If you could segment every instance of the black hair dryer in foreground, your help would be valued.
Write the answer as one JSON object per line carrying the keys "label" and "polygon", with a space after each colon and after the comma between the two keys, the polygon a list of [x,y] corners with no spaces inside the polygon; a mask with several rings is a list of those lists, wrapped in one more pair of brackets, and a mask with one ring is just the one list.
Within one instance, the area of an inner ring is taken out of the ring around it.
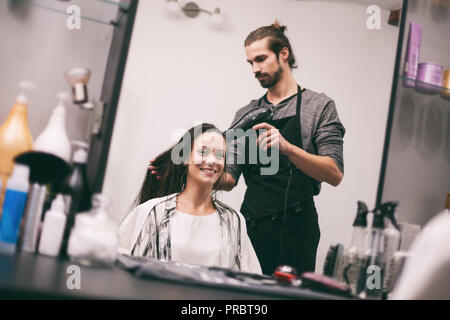
{"label": "black hair dryer in foreground", "polygon": [[273,115],[273,110],[269,107],[263,107],[259,108],[250,110],[239,118],[237,121],[235,121],[225,133],[232,131],[233,133],[238,134],[237,129],[241,129],[243,131],[250,129],[255,125],[259,123],[271,120]]}

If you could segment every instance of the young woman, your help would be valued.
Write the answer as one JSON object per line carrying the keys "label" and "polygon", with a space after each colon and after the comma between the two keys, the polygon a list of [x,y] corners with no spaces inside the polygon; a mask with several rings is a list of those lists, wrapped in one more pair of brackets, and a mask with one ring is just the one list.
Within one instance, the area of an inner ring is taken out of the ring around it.
{"label": "young woman", "polygon": [[159,178],[148,172],[137,199],[138,205],[123,221],[119,229],[120,243],[119,252],[136,256],[144,256],[199,265],[216,266],[241,271],[261,274],[260,264],[247,234],[245,220],[241,214],[217,199],[213,186],[220,183],[224,173],[226,154],[226,143],[221,131],[211,124],[203,124],[192,128],[183,136],[177,144],[157,157],[151,164],[158,167]]}

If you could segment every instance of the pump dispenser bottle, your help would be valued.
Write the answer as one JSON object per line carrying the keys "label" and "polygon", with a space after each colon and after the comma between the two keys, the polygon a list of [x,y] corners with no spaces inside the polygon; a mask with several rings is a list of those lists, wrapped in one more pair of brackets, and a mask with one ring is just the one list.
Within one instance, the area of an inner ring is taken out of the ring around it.
{"label": "pump dispenser bottle", "polygon": [[66,110],[63,102],[69,100],[70,96],[65,92],[60,92],[57,96],[59,100],[59,103],[53,111],[47,126],[37,138],[34,147],[35,151],[39,151],[53,154],[61,158],[67,162],[70,162],[71,148],[66,129]]}
{"label": "pump dispenser bottle", "polygon": [[0,127],[0,177],[2,181],[2,187],[0,197],[0,209],[2,206],[8,179],[12,173],[14,165],[13,158],[21,153],[31,150],[33,146],[33,140],[29,128],[27,119],[28,115],[27,106],[28,102],[26,94],[27,91],[36,87],[32,82],[26,81],[20,82],[21,94],[16,98],[15,103],[11,110],[9,115],[5,121]]}
{"label": "pump dispenser bottle", "polygon": [[367,238],[367,215],[369,211],[367,205],[361,201],[357,201],[357,213],[353,225],[353,230],[350,245],[345,251],[342,266],[341,264],[340,278],[350,286],[353,294],[355,294],[362,288],[357,288],[360,273],[366,248]]}

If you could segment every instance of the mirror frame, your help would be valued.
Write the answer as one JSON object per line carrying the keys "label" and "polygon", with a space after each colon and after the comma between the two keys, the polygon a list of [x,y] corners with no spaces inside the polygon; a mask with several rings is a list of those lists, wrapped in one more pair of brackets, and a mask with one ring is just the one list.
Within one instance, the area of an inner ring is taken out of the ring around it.
{"label": "mirror frame", "polygon": [[99,133],[91,136],[89,156],[87,166],[87,172],[90,188],[93,193],[101,192],[103,185],[114,124],[117,111],[126,64],[139,0],[121,0],[121,4],[127,5],[129,9],[119,8],[118,15],[118,19],[119,23],[115,26],[105,71],[101,95],[101,101],[105,102],[102,118],[101,128]]}

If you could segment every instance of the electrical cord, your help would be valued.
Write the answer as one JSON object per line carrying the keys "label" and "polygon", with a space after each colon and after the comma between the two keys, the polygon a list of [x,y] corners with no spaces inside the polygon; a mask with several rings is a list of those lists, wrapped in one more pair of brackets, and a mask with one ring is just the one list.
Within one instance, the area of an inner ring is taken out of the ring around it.
{"label": "electrical cord", "polygon": [[283,237],[287,214],[287,203],[290,185],[293,171],[291,162],[289,162],[289,167],[290,171],[287,185],[285,193],[284,206],[284,210],[281,223],[280,234],[280,255],[283,256]]}

